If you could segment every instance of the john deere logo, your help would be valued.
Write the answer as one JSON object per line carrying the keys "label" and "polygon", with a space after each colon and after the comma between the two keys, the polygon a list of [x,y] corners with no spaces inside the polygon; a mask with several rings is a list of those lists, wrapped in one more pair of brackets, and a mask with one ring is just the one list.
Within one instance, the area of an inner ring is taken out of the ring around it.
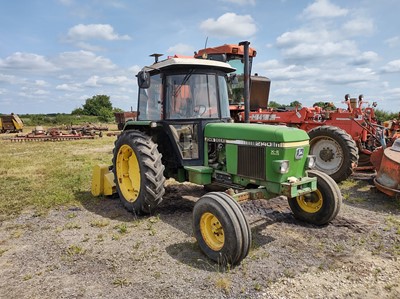
{"label": "john deere logo", "polygon": [[304,148],[297,148],[296,150],[295,159],[297,160],[301,159],[304,155]]}

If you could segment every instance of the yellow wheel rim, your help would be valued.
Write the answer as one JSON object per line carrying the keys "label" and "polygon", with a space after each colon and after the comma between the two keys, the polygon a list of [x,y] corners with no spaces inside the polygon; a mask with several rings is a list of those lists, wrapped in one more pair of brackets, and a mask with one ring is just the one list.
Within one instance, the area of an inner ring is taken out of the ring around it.
{"label": "yellow wheel rim", "polygon": [[125,144],[121,146],[118,152],[116,160],[116,174],[120,190],[125,200],[129,202],[135,202],[139,195],[141,179],[140,174],[140,169],[138,160],[136,154],[130,146]]}
{"label": "yellow wheel rim", "polygon": [[319,211],[322,207],[323,203],[323,197],[320,191],[318,190],[317,190],[307,195],[298,196],[296,199],[299,206],[302,210],[308,213],[315,213]]}
{"label": "yellow wheel rim", "polygon": [[201,217],[200,222],[200,229],[203,239],[209,248],[214,251],[218,251],[223,247],[225,238],[224,235],[224,231],[222,226],[220,222],[216,216],[209,212],[205,212]]}

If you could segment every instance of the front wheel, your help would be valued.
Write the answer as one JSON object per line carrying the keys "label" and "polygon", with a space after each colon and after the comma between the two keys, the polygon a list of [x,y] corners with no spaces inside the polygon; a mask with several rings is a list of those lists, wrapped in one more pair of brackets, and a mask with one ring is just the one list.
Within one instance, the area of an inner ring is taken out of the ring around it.
{"label": "front wheel", "polygon": [[251,232],[250,227],[239,204],[228,194],[221,192],[210,192],[200,198],[196,204],[193,211],[193,227],[194,235],[201,249],[207,257],[216,262],[223,265],[229,264],[234,265],[239,264],[247,255],[249,251],[251,243]]}
{"label": "front wheel", "polygon": [[307,172],[310,177],[317,177],[317,190],[311,193],[293,198],[289,198],[288,201],[290,207],[295,217],[300,220],[317,225],[323,225],[328,223],[336,217],[340,209],[342,198],[339,187],[331,177],[319,171],[311,170]]}
{"label": "front wheel", "polygon": [[115,143],[113,162],[113,169],[117,191],[124,206],[130,211],[139,214],[147,214],[152,212],[156,206],[160,204],[165,191],[164,186],[165,178],[163,174],[164,167],[161,161],[161,155],[158,151],[157,146],[150,137],[139,131],[133,130],[123,132]]}

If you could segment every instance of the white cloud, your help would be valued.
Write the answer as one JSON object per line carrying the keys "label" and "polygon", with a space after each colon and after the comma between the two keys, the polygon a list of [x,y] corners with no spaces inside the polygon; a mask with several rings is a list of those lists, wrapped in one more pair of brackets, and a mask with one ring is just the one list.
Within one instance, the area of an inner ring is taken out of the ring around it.
{"label": "white cloud", "polygon": [[94,70],[92,69],[101,70],[111,70],[117,68],[110,59],[100,56],[98,56],[91,52],[80,50],[82,51],[69,52],[65,52],[61,53],[57,59],[57,64],[65,68],[75,69],[82,70]]}
{"label": "white cloud", "polygon": [[222,37],[226,38],[231,37],[243,38],[250,37],[256,33],[257,29],[254,19],[249,15],[238,15],[234,13],[225,13],[216,20],[211,18],[204,21],[200,24],[200,29],[201,29],[211,36]]}
{"label": "white cloud", "polygon": [[34,84],[37,86],[42,87],[48,86],[49,85],[46,81],[42,80],[35,80]]}
{"label": "white cloud", "polygon": [[280,35],[277,39],[277,47],[286,47],[294,45],[301,43],[320,43],[329,41],[336,38],[334,33],[324,29],[318,30],[313,30],[301,28],[297,30],[289,32],[286,32]]}
{"label": "white cloud", "polygon": [[109,41],[120,40],[129,40],[132,38],[127,35],[120,35],[114,32],[114,28],[108,24],[91,24],[87,25],[79,24],[69,29],[67,36],[68,40],[76,41],[91,40],[95,39],[96,40],[105,40]]}
{"label": "white cloud", "polygon": [[20,78],[15,77],[17,76],[11,75],[7,75],[0,73],[0,82],[11,84],[16,84],[20,82]]}
{"label": "white cloud", "polygon": [[142,69],[141,67],[137,65],[135,65],[131,66],[128,70],[129,72],[134,74],[135,75]]}
{"label": "white cloud", "polygon": [[382,72],[387,73],[395,73],[400,72],[400,58],[399,60],[395,60],[391,61],[385,65],[382,69]]}
{"label": "white cloud", "polygon": [[57,85],[56,88],[58,90],[67,91],[71,92],[72,91],[82,91],[82,89],[79,84],[72,84],[62,83],[64,84]]}
{"label": "white cloud", "polygon": [[91,76],[84,84],[85,86],[90,87],[95,87],[99,86],[98,84],[99,76],[95,75],[96,76]]}
{"label": "white cloud", "polygon": [[333,4],[328,0],[316,0],[315,2],[311,4],[306,8],[304,9],[303,14],[306,18],[314,19],[315,18],[332,18],[344,16],[348,14],[348,10],[340,7]]}
{"label": "white cloud", "polygon": [[359,83],[367,83],[373,81],[378,81],[378,76],[372,69],[368,68],[354,68],[347,70],[340,69],[329,72],[322,75],[321,80],[329,84],[339,84],[339,85]]}
{"label": "white cloud", "polygon": [[374,29],[374,23],[372,19],[368,18],[356,18],[358,19],[354,19],[350,20],[344,24],[342,28],[344,33],[348,36],[369,35],[373,33]]}
{"label": "white cloud", "polygon": [[351,63],[353,65],[364,65],[372,63],[378,60],[379,58],[378,54],[375,52],[371,51],[367,51],[362,53],[359,56],[355,57]]}
{"label": "white cloud", "polygon": [[392,48],[396,47],[400,45],[400,37],[398,36],[396,36],[385,40],[384,43],[388,45],[388,46]]}
{"label": "white cloud", "polygon": [[300,43],[290,48],[283,50],[283,55],[290,59],[302,59],[311,60],[321,58],[344,57],[350,57],[358,54],[358,50],[356,45],[354,41],[345,40],[340,42],[333,42],[333,41],[321,43],[317,41],[313,44]]}
{"label": "white cloud", "polygon": [[177,44],[168,48],[167,52],[173,54],[177,54],[188,55],[192,56],[194,53],[195,49],[191,46],[186,44],[180,43]]}
{"label": "white cloud", "polygon": [[58,68],[50,62],[43,56],[31,53],[16,52],[3,60],[0,59],[0,69],[10,69],[17,70],[15,69],[34,71],[54,71]]}

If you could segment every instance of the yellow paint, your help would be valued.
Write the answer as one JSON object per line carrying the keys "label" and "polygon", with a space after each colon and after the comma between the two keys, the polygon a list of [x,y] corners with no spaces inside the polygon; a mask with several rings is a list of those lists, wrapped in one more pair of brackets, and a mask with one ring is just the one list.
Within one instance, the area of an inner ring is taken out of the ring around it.
{"label": "yellow paint", "polygon": [[218,218],[210,212],[206,212],[201,216],[200,223],[200,229],[203,239],[209,248],[215,251],[219,251],[224,245],[225,238],[224,235],[224,231],[222,226]]}

